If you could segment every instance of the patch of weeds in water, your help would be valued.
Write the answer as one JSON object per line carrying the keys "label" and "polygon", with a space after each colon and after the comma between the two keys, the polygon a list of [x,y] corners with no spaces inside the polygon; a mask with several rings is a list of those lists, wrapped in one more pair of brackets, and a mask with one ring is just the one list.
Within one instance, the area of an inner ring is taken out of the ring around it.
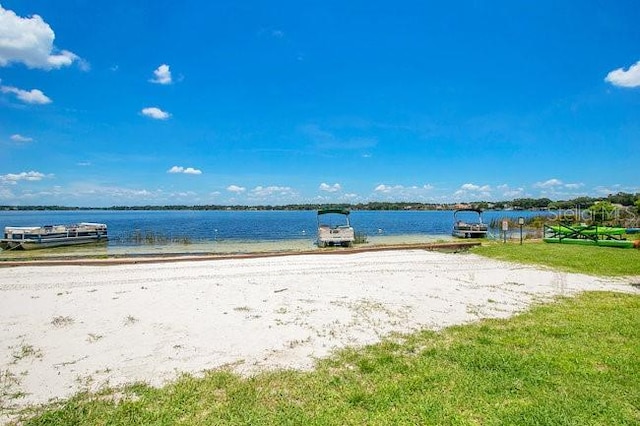
{"label": "patch of weeds in water", "polygon": [[162,233],[149,230],[143,230],[138,229],[116,236],[112,236],[111,240],[122,244],[145,245],[163,245],[172,243],[176,243],[185,245],[189,245],[193,243],[193,239],[185,235],[176,235],[178,236],[167,235]]}

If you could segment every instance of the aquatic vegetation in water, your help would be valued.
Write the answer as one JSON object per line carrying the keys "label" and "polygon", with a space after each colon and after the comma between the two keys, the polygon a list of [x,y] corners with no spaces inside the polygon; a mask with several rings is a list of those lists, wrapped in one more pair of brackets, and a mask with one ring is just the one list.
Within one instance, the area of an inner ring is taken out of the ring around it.
{"label": "aquatic vegetation in water", "polygon": [[131,245],[129,244],[138,245],[160,245],[174,243],[188,245],[192,243],[192,239],[185,235],[171,236],[173,235],[166,235],[162,233],[149,230],[144,230],[136,229],[136,230],[111,238],[112,241],[116,241],[120,244]]}

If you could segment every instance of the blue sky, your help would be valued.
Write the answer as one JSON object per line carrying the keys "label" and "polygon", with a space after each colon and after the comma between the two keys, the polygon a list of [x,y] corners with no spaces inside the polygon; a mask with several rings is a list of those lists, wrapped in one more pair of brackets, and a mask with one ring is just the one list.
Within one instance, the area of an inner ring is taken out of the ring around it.
{"label": "blue sky", "polygon": [[635,0],[605,1],[415,1],[393,2],[351,1],[203,1],[173,2],[0,0],[0,205],[48,204],[78,206],[198,204],[268,204],[391,201],[445,202],[506,200],[524,197],[560,199],[640,190],[640,3]]}

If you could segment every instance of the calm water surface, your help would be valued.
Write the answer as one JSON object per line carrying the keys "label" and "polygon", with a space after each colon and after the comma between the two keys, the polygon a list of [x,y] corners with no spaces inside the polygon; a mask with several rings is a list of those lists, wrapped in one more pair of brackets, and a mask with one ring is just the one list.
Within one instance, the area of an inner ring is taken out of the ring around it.
{"label": "calm water surface", "polygon": [[[11,226],[35,226],[84,222],[107,223],[109,232],[109,243],[98,248],[94,245],[59,248],[37,251],[40,257],[45,252],[57,254],[98,254],[102,251],[106,254],[167,253],[215,253],[268,251],[279,250],[306,250],[314,247],[317,224],[316,211],[111,211],[90,210],[86,211],[0,211],[0,227]],[[453,222],[453,211],[353,211],[349,217],[356,232],[366,234],[368,244],[426,242],[449,239]],[[484,222],[488,223],[493,219],[527,217],[542,214],[537,212],[486,211],[483,215]],[[25,252],[1,252],[3,256],[25,256]],[[460,218],[472,220],[478,217],[470,213]]]}

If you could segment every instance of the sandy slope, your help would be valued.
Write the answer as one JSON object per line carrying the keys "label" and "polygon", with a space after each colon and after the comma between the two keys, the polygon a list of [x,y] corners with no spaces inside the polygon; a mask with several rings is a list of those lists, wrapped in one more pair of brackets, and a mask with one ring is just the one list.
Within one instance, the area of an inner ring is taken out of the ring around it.
{"label": "sandy slope", "polygon": [[[87,266],[29,266],[0,268],[0,390],[5,408],[45,402],[53,398],[65,398],[80,390],[144,380],[157,386],[181,372],[197,372],[230,364],[240,373],[250,373],[267,368],[311,368],[315,358],[327,356],[335,348],[376,342],[392,331],[405,332],[425,327],[435,329],[488,317],[507,317],[537,301],[585,290],[605,290],[640,292],[625,280],[603,279],[520,266],[489,260],[470,254],[448,254],[415,250],[347,254],[334,256],[312,255],[130,265]],[[9,398],[14,391],[27,394],[20,398]]]}

